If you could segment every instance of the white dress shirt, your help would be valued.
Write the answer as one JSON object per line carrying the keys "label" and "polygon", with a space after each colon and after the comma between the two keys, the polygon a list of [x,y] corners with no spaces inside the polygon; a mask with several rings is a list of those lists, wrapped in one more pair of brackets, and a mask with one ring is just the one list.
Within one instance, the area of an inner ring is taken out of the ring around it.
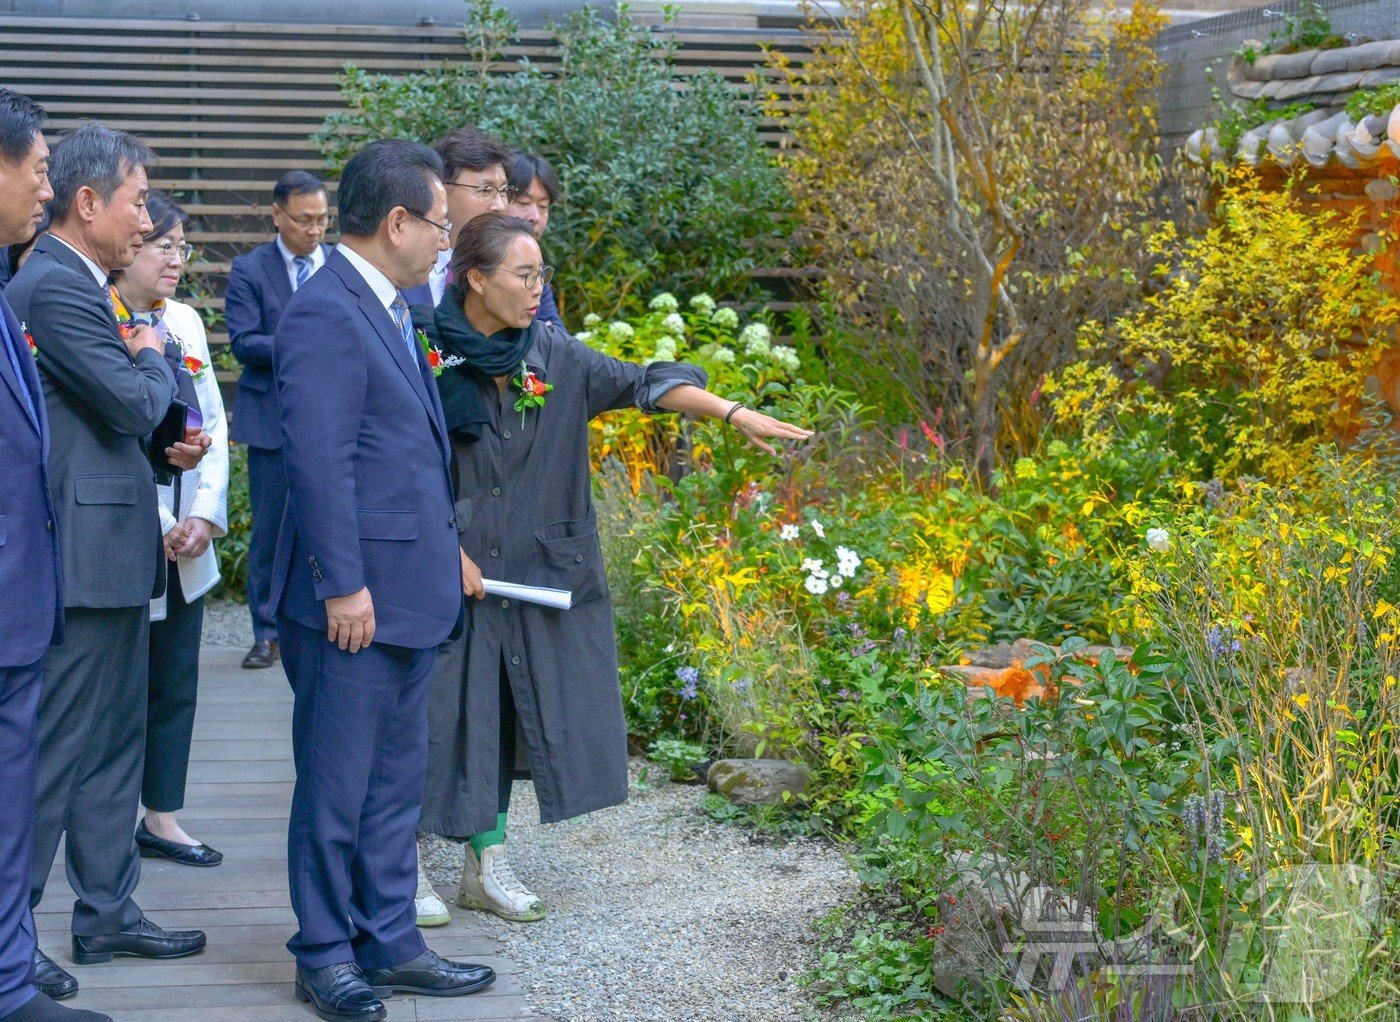
{"label": "white dress shirt", "polygon": [[[279,235],[275,238],[275,243],[283,259],[293,292],[297,289],[297,274],[296,257],[286,246]],[[325,262],[325,253],[319,242],[307,258],[311,261],[311,271],[313,275]]]}
{"label": "white dress shirt", "polygon": [[384,273],[342,242],[336,248],[352,265],[368,283],[387,311],[395,299],[399,297],[399,291]]}
{"label": "white dress shirt", "polygon": [[428,284],[431,290],[434,306],[440,304],[447,285],[448,270],[452,255],[452,249],[439,252],[437,261],[429,276]]}

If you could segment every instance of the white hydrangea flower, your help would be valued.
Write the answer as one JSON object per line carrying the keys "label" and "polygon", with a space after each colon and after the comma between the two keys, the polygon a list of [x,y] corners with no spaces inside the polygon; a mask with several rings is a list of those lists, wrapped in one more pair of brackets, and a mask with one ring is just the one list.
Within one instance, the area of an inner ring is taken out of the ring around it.
{"label": "white hydrangea flower", "polygon": [[600,324],[602,321],[601,317],[593,313],[589,313],[584,317],[583,324],[586,328],[593,328]]}
{"label": "white hydrangea flower", "polygon": [[1165,529],[1157,528],[1149,528],[1146,533],[1145,537],[1148,548],[1156,552],[1165,552],[1170,549],[1170,535]]}
{"label": "white hydrangea flower", "polygon": [[732,350],[725,348],[718,348],[713,353],[711,357],[714,362],[725,364],[733,364],[736,360],[736,356]]}
{"label": "white hydrangea flower", "polygon": [[783,525],[780,530],[780,538],[785,541],[790,541],[795,540],[799,537],[800,533],[799,527],[795,524],[788,523]]}
{"label": "white hydrangea flower", "polygon": [[838,545],[835,550],[838,561],[838,566],[837,570],[841,575],[849,577],[854,575],[859,568],[861,561],[860,556],[853,550],[847,547]]}
{"label": "white hydrangea flower", "polygon": [[731,308],[726,307],[717,309],[712,315],[711,319],[714,324],[722,328],[731,330],[737,328],[739,320],[737,312]]}
{"label": "white hydrangea flower", "polygon": [[794,350],[785,346],[778,346],[773,348],[773,358],[782,368],[789,372],[797,372],[801,366],[801,359]]}
{"label": "white hydrangea flower", "polygon": [[816,535],[820,538],[825,538],[824,526],[819,521],[814,519],[810,524]]}
{"label": "white hydrangea flower", "polygon": [[829,585],[827,580],[812,574],[805,581],[805,587],[810,594],[817,595],[823,595],[828,591]]}
{"label": "white hydrangea flower", "polygon": [[707,317],[711,316],[716,311],[716,302],[708,293],[698,293],[689,300],[689,306],[695,311]]}
{"label": "white hydrangea flower", "polygon": [[669,313],[676,312],[679,308],[679,304],[676,298],[671,294],[667,292],[661,292],[652,298],[648,306],[652,311],[656,311]]}
{"label": "white hydrangea flower", "polygon": [[585,343],[589,341],[593,335],[593,332],[589,330],[583,330],[575,335],[575,339]]}
{"label": "white hydrangea flower", "polygon": [[685,336],[686,328],[685,322],[678,312],[672,312],[663,319],[661,325],[662,329],[671,334],[677,337],[681,337]]}
{"label": "white hydrangea flower", "polygon": [[759,321],[746,325],[738,337],[739,344],[744,345],[746,353],[752,356],[767,355],[771,348],[771,332],[767,326]]}
{"label": "white hydrangea flower", "polygon": [[615,321],[609,324],[608,331],[608,339],[616,344],[634,339],[635,333],[633,327],[628,323],[621,321]]}

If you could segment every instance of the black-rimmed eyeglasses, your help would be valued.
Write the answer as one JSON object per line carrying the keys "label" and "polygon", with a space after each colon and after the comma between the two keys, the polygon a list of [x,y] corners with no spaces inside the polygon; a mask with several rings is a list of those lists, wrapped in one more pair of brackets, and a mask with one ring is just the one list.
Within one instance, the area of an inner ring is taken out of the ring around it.
{"label": "black-rimmed eyeglasses", "polygon": [[506,272],[518,277],[523,281],[527,290],[532,290],[539,284],[547,284],[551,281],[553,273],[553,266],[544,265],[538,268],[523,272],[506,269],[498,266],[497,269],[502,269]]}

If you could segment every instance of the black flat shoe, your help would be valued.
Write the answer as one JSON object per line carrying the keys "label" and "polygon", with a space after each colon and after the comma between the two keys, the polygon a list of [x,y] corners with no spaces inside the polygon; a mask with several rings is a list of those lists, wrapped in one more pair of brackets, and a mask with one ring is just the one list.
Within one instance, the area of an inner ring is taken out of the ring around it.
{"label": "black flat shoe", "polygon": [[42,994],[55,1001],[75,996],[79,989],[79,981],[41,951],[36,949],[33,961],[34,973],[32,983]]}
{"label": "black flat shoe", "polygon": [[113,934],[90,936],[72,936],[73,961],[81,965],[96,964],[109,961],[116,955],[158,959],[178,958],[196,954],[204,950],[207,942],[205,933],[199,930],[166,931],[143,917],[132,929]]}
{"label": "black flat shoe", "polygon": [[317,1015],[328,1022],[377,1022],[386,1018],[387,1012],[380,998],[368,984],[363,973],[355,963],[339,963],[319,969],[296,969],[295,994],[299,1001],[311,1004]]}
{"label": "black flat shoe", "polygon": [[219,865],[223,860],[223,854],[203,844],[187,845],[174,842],[161,838],[153,834],[142,819],[135,833],[135,841],[142,857],[152,858],[156,857],[168,859],[177,863],[197,867],[211,867]]}
{"label": "black flat shoe", "polygon": [[270,668],[278,660],[280,653],[278,640],[260,640],[255,642],[243,660],[241,666],[245,669],[255,669]]}
{"label": "black flat shoe", "polygon": [[431,950],[426,950],[423,954],[397,967],[386,969],[371,969],[364,972],[365,979],[375,992],[382,996],[398,992],[429,996],[451,997],[468,995],[488,987],[496,977],[493,969],[485,966],[444,960]]}
{"label": "black flat shoe", "polygon": [[0,1022],[112,1022],[110,1016],[87,1010],[74,1009],[58,1005],[54,1000],[41,993],[32,998],[18,1009],[4,1016],[0,1016]]}

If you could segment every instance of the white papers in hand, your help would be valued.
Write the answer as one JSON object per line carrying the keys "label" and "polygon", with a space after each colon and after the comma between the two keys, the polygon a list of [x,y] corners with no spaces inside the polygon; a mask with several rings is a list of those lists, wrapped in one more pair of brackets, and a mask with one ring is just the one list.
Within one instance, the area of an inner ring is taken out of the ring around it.
{"label": "white papers in hand", "polygon": [[487,595],[519,600],[559,610],[569,610],[572,604],[572,595],[570,591],[519,584],[483,578],[483,585]]}

